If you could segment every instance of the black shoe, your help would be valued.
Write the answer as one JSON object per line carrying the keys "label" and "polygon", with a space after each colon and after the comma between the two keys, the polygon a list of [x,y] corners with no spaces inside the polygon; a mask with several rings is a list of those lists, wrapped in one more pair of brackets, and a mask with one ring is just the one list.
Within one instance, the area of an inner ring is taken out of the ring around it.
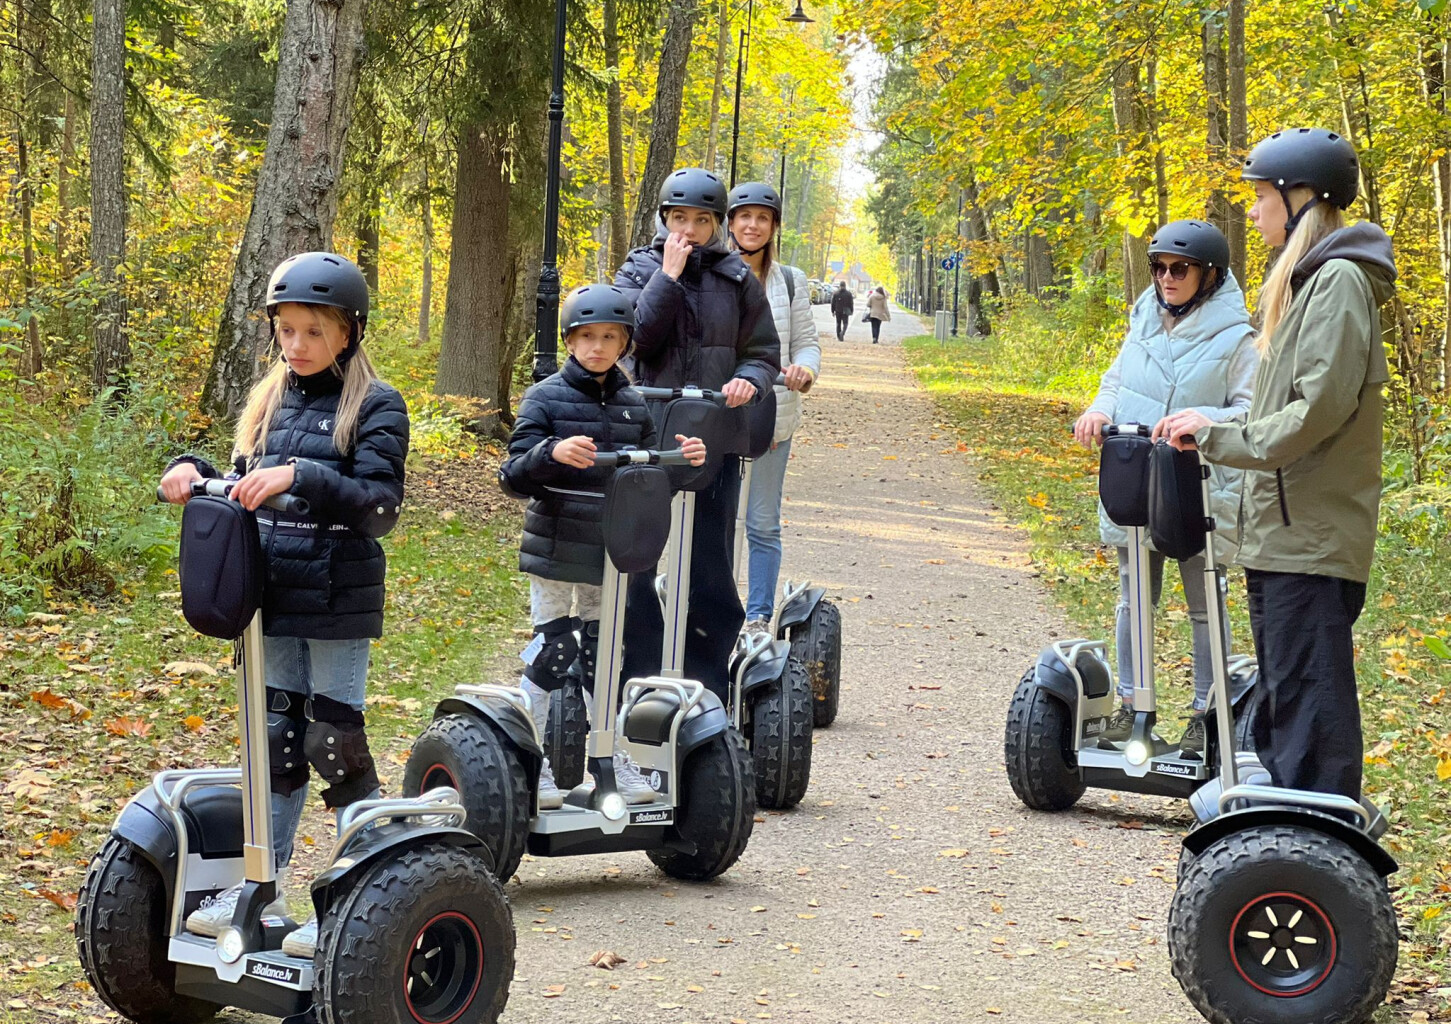
{"label": "black shoe", "polygon": [[1180,756],[1185,758],[1202,759],[1206,741],[1206,712],[1199,711],[1192,714],[1180,740]]}
{"label": "black shoe", "polygon": [[1131,706],[1121,705],[1111,717],[1105,730],[1100,736],[1100,743],[1107,743],[1126,742],[1131,736],[1135,718],[1135,713]]}

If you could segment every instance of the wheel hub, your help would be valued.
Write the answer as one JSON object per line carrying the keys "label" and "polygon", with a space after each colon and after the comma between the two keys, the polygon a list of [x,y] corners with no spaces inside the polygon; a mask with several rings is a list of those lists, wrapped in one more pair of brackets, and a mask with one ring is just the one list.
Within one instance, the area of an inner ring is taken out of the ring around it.
{"label": "wheel hub", "polygon": [[406,1004],[415,1021],[421,1024],[450,1024],[461,1016],[471,1003],[482,979],[483,949],[479,932],[470,919],[456,912],[446,912],[433,918],[418,931],[412,943],[404,973],[404,989]]}
{"label": "wheel hub", "polygon": [[1273,996],[1289,998],[1306,994],[1321,984],[1334,964],[1336,955],[1336,936],[1329,919],[1316,903],[1298,894],[1277,891],[1248,902],[1235,918],[1230,935],[1231,953],[1235,968],[1243,979],[1257,990]]}

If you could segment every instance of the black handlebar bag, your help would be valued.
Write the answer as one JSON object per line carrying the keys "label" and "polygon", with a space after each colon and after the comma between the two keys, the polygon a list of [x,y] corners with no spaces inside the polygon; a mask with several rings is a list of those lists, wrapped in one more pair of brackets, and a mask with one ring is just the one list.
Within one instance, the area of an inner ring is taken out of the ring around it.
{"label": "black handlebar bag", "polygon": [[205,495],[190,498],[183,509],[179,575],[184,616],[192,628],[205,635],[231,640],[240,637],[261,606],[266,573],[256,516],[231,499]]}
{"label": "black handlebar bag", "polygon": [[1102,441],[1099,480],[1099,498],[1111,522],[1124,527],[1143,527],[1149,525],[1149,473],[1150,455],[1153,445],[1149,439],[1136,433],[1108,434]]}
{"label": "black handlebar bag", "polygon": [[1208,471],[1195,451],[1181,451],[1162,441],[1154,445],[1150,457],[1149,486],[1149,531],[1154,547],[1168,558],[1183,560],[1197,556],[1206,549],[1209,524],[1204,503],[1202,483]]}
{"label": "black handlebar bag", "polygon": [[606,485],[603,519],[603,531],[607,555],[621,573],[640,573],[654,570],[665,548],[670,533],[672,488],[668,472],[663,467],[641,464],[621,467],[611,475]]}
{"label": "black handlebar bag", "polygon": [[714,480],[726,455],[734,453],[735,432],[722,414],[722,410],[714,401],[703,398],[679,397],[665,404],[663,411],[657,417],[660,450],[675,450],[680,447],[675,435],[700,438],[706,444],[707,460],[701,467],[675,466],[668,468],[669,477],[676,490],[701,491]]}
{"label": "black handlebar bag", "polygon": [[777,414],[777,399],[775,389],[768,389],[756,403],[723,411],[726,415],[735,421],[736,435],[730,453],[752,460],[759,459],[770,451],[774,437]]}

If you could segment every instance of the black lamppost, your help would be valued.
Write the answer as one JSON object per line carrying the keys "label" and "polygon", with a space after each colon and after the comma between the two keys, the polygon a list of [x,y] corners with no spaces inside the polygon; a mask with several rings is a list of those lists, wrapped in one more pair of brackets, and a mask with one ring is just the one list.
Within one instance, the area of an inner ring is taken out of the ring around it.
{"label": "black lamppost", "polygon": [[556,20],[552,59],[552,89],[548,106],[549,128],[543,247],[536,302],[535,354],[532,379],[539,381],[558,371],[558,322],[560,282],[557,260],[560,181],[561,177],[562,127],[564,112],[564,51],[566,39],[566,0],[556,0]]}
{"label": "black lamppost", "polygon": [[[747,0],[747,24],[739,33],[736,68],[729,186],[734,188],[737,178],[737,161],[740,120],[741,96],[743,76],[749,61],[749,43],[751,36],[750,30],[753,19],[754,0]],[[795,11],[784,19],[788,23],[800,24],[814,23],[814,20],[805,13],[802,0],[797,0]]]}

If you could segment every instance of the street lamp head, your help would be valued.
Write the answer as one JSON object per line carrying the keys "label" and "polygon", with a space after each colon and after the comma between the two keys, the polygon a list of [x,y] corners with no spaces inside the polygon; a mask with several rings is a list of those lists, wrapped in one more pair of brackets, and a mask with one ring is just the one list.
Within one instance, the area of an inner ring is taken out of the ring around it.
{"label": "street lamp head", "polygon": [[792,14],[785,19],[789,23],[804,24],[813,23],[814,19],[810,17],[804,12],[802,0],[797,0],[796,8]]}

